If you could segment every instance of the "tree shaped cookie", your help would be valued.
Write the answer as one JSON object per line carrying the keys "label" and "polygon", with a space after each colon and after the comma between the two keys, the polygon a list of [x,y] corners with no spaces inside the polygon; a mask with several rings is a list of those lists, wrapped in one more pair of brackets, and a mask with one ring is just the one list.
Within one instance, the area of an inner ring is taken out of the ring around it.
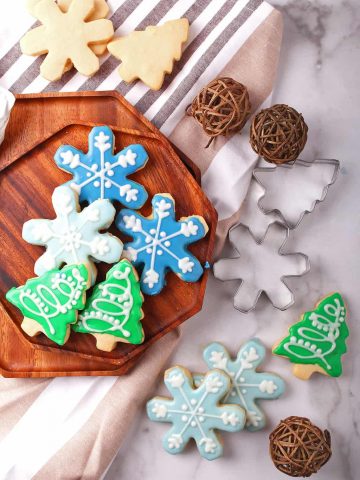
{"label": "tree shaped cookie", "polygon": [[126,207],[138,209],[144,204],[148,196],[145,188],[141,185],[128,179],[127,176],[143,168],[148,160],[148,155],[142,145],[137,144],[128,146],[114,156],[114,136],[112,131],[108,126],[94,127],[89,134],[89,152],[85,153],[68,145],[64,145],[59,148],[55,155],[56,164],[62,169],[74,175],[73,180],[67,183],[78,192],[80,201],[92,202],[98,199],[108,199],[112,201],[118,201]]}
{"label": "tree shaped cookie", "polygon": [[96,285],[90,297],[88,297],[85,308],[80,314],[77,323],[72,327],[74,331],[93,335],[96,339],[96,344],[98,349],[106,351],[110,351],[115,348],[117,342],[123,342],[135,344],[143,343],[144,335],[141,323],[143,316],[142,308],[143,298],[141,293],[137,275],[130,262],[123,260],[111,268],[107,273],[105,281]]}
{"label": "tree shaped cookie", "polygon": [[[94,0],[94,7],[92,11],[88,15],[85,19],[87,21],[92,21],[105,18],[108,14],[109,8],[106,0]],[[91,50],[97,55],[103,55],[107,49],[107,42],[101,44],[94,44],[90,45]],[[62,12],[66,13],[68,11],[71,4],[73,0],[57,0],[57,3]],[[26,6],[28,11],[34,16],[36,16],[35,11],[35,6],[42,0],[27,0]],[[72,64],[70,61],[69,68],[72,68]]]}
{"label": "tree shaped cookie", "polygon": [[120,231],[134,237],[134,241],[125,245],[124,250],[125,255],[137,266],[144,265],[141,277],[141,287],[143,292],[150,295],[159,294],[165,284],[165,275],[168,270],[172,270],[183,280],[189,282],[196,282],[202,275],[203,269],[199,261],[185,247],[199,240],[205,236],[208,230],[205,220],[199,216],[191,216],[175,221],[175,201],[169,194],[157,194],[152,198],[153,216],[146,218],[134,211],[125,209],[121,211],[116,220],[116,224]]}
{"label": "tree shaped cookie", "polygon": [[[263,372],[257,372],[257,367],[263,362],[266,353],[264,345],[256,338],[245,343],[240,349],[235,360],[232,359],[224,346],[219,343],[214,342],[207,346],[203,353],[204,359],[209,369],[216,368],[222,370],[228,374],[232,381],[230,390],[223,399],[224,404],[227,402],[239,405],[245,409],[246,413],[246,428],[251,431],[257,431],[263,429],[266,424],[266,419],[264,413],[257,404],[256,399],[264,399],[268,400],[278,398],[284,393],[285,387],[284,381],[278,376],[271,373]],[[203,378],[202,374],[194,376],[195,384],[200,384]]]}
{"label": "tree shaped cookie", "polygon": [[215,459],[222,455],[223,449],[221,442],[215,433],[214,429],[236,432],[242,430],[245,422],[245,411],[237,405],[225,404],[220,404],[221,399],[229,392],[231,383],[228,375],[219,370],[212,370],[206,374],[202,383],[198,388],[194,388],[191,374],[187,369],[180,367],[172,367],[165,372],[165,384],[174,398],[155,397],[147,403],[147,412],[150,419],[154,421],[165,422],[170,422],[174,425],[163,438],[164,449],[171,454],[181,453],[191,438],[195,439],[200,455],[209,460]]}
{"label": "tree shaped cookie", "polygon": [[58,5],[52,0],[40,0],[33,8],[35,16],[39,19],[42,25],[26,33],[20,42],[21,49],[24,54],[39,56],[38,55],[47,54],[40,68],[41,75],[49,81],[54,81],[60,79],[69,61],[73,63],[76,69],[83,75],[92,76],[99,68],[99,60],[88,44],[104,43],[113,37],[113,26],[111,21],[106,19],[100,19],[93,21],[85,22],[89,15],[94,9],[94,0],[73,0],[67,12],[63,13]]}
{"label": "tree shaped cookie", "polygon": [[108,44],[108,51],[122,62],[118,70],[121,77],[124,81],[129,83],[139,78],[152,90],[159,90],[163,83],[165,74],[172,72],[174,60],[178,61],[181,57],[182,51],[182,44],[187,41],[189,28],[189,21],[185,18],[173,20],[167,22],[161,26],[149,26],[143,31],[134,31],[128,36],[116,39]]}
{"label": "tree shaped cookie", "polygon": [[234,307],[243,312],[247,312],[255,308],[260,295],[264,292],[275,307],[281,310],[288,308],[294,301],[294,295],[283,280],[287,277],[301,276],[308,271],[309,265],[306,255],[299,253],[284,253],[284,247],[288,237],[288,230],[276,223],[268,228],[264,237],[261,241],[256,241],[248,229],[240,224],[229,231],[229,239],[239,256],[232,258],[221,259],[214,264],[214,276],[219,279],[225,281],[239,279],[241,283],[234,297]]}
{"label": "tree shaped cookie", "polygon": [[342,297],[339,293],[333,293],[320,301],[313,311],[306,312],[299,321],[290,327],[289,334],[273,348],[273,353],[286,357],[294,364],[293,371],[294,375],[302,379],[306,380],[315,372],[337,377],[341,375],[342,371],[341,357],[346,351],[346,346],[345,341],[349,334],[349,332],[346,322],[346,309],[344,301]]}
{"label": "tree shaped cookie", "polygon": [[93,285],[96,278],[96,268],[92,259],[107,263],[114,263],[119,260],[122,252],[122,242],[116,237],[108,233],[99,233],[99,231],[109,228],[115,216],[115,207],[107,200],[98,200],[81,211],[78,202],[78,195],[70,187],[60,186],[55,189],[52,196],[53,207],[57,216],[54,220],[42,219],[35,219],[26,222],[23,227],[23,239],[32,244],[46,246],[47,250],[36,262],[34,270],[37,275],[41,275],[46,272],[60,266],[64,263],[69,264],[84,263],[90,270]]}
{"label": "tree shaped cookie", "polygon": [[24,317],[21,327],[29,336],[34,336],[42,332],[53,341],[62,346],[67,340],[70,334],[70,329],[69,325],[76,322],[78,310],[83,309],[85,304],[85,293],[88,286],[88,269],[83,265],[69,265],[60,270],[53,270],[39,277],[28,280],[25,285],[17,288],[12,288],[6,295],[7,300],[20,309]]}

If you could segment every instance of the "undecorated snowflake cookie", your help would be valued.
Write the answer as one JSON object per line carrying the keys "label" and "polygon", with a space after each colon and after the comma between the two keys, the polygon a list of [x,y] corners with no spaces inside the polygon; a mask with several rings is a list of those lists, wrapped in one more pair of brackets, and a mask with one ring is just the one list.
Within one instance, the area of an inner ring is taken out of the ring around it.
{"label": "undecorated snowflake cookie", "polygon": [[89,134],[89,152],[85,153],[69,145],[63,145],[56,151],[55,158],[57,166],[63,170],[73,174],[73,180],[66,183],[79,193],[80,202],[85,201],[89,203],[99,199],[108,199],[112,201],[118,201],[126,207],[137,209],[143,206],[148,196],[145,188],[141,185],[128,179],[127,176],[143,168],[148,160],[148,155],[142,145],[137,144],[131,145],[114,155],[114,136],[112,131],[108,126],[94,127]]}
{"label": "undecorated snowflake cookie", "polygon": [[122,210],[116,220],[116,224],[120,231],[135,238],[133,242],[124,245],[124,254],[133,262],[136,267],[144,265],[141,277],[141,287],[143,292],[150,295],[159,294],[165,284],[165,278],[167,270],[172,270],[183,280],[189,282],[197,282],[202,275],[203,269],[200,263],[185,247],[199,240],[205,236],[208,230],[207,224],[203,218],[196,215],[180,219],[180,221],[175,220],[175,201],[169,194],[158,194],[153,197],[152,203],[153,209],[153,215],[147,218],[131,210]]}
{"label": "undecorated snowflake cookie", "polygon": [[41,275],[64,264],[79,264],[84,263],[90,270],[93,285],[96,278],[96,269],[93,260],[108,263],[114,263],[119,260],[122,252],[122,242],[116,237],[108,233],[99,233],[99,231],[109,228],[113,221],[115,214],[115,207],[107,200],[97,200],[81,211],[78,202],[78,195],[69,186],[60,186],[55,189],[52,196],[53,207],[57,216],[54,220],[42,219],[36,219],[28,221],[24,224],[22,235],[25,240],[32,244],[46,246],[46,252],[36,261],[34,270],[37,275]]}
{"label": "undecorated snowflake cookie", "polygon": [[161,422],[170,422],[174,425],[163,438],[164,449],[171,454],[181,453],[191,438],[195,440],[201,456],[209,460],[215,459],[222,455],[223,447],[214,429],[232,432],[237,432],[243,429],[245,422],[245,410],[238,405],[224,404],[219,403],[230,390],[231,384],[229,376],[224,372],[217,370],[209,371],[205,376],[202,383],[198,388],[194,388],[191,373],[185,368],[176,366],[167,370],[164,377],[165,384],[174,399],[155,397],[147,403],[147,413],[151,420]]}
{"label": "undecorated snowflake cookie", "polygon": [[28,280],[25,285],[17,288],[12,288],[6,295],[7,300],[16,306],[22,313],[24,317],[21,326],[24,331],[30,336],[34,336],[40,333],[44,333],[51,340],[60,345],[66,343],[70,334],[70,325],[76,322],[78,311],[85,307],[85,293],[89,285],[89,276],[87,268],[83,265],[69,265],[60,270],[53,270],[41,276]]}
{"label": "undecorated snowflake cookie", "polygon": [[96,339],[96,345],[98,349],[105,351],[112,351],[116,346],[117,342],[123,342],[135,344],[143,343],[144,335],[141,323],[143,316],[142,306],[143,300],[137,274],[129,261],[124,259],[112,267],[108,272],[106,276],[106,280],[96,285],[87,301],[84,309],[79,315],[77,323],[72,327],[74,331],[93,335]]}

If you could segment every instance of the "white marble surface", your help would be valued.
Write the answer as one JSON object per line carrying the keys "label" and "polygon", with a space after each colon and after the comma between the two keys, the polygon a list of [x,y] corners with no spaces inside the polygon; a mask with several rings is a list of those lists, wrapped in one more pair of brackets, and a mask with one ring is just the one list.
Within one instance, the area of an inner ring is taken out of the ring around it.
{"label": "white marble surface", "polygon": [[[263,402],[269,420],[267,429],[257,433],[224,434],[225,456],[214,462],[202,460],[193,444],[183,455],[171,456],[161,448],[161,437],[169,426],[150,422],[143,413],[136,423],[106,476],[106,480],[130,479],[135,480],[167,480],[188,479],[204,480],[241,478],[274,480],[287,478],[273,467],[268,454],[268,434],[281,418],[291,415],[309,416],[316,424],[331,431],[333,443],[333,458],[315,477],[319,480],[354,480],[359,478],[360,420],[360,360],[359,341],[360,298],[359,291],[360,263],[359,247],[360,233],[359,186],[360,182],[359,127],[360,95],[360,5],[358,0],[278,0],[274,3],[283,11],[285,27],[283,48],[274,102],[289,103],[303,113],[310,128],[309,140],[302,157],[307,160],[316,157],[338,158],[342,163],[341,172],[325,203],[317,207],[314,213],[306,217],[297,231],[290,236],[289,249],[303,251],[309,255],[312,265],[312,271],[302,279],[290,281],[298,297],[295,305],[285,312],[276,311],[267,302],[261,302],[255,312],[245,315],[232,308],[232,295],[236,287],[234,283],[225,284],[210,278],[203,311],[184,325],[182,340],[176,353],[168,365],[182,364],[197,372],[203,370],[202,349],[209,341],[220,340],[235,352],[241,343],[256,334],[269,347],[286,332],[287,326],[295,321],[301,312],[312,307],[321,296],[333,290],[340,290],[348,301],[351,336],[348,342],[349,353],[344,357],[344,375],[337,380],[316,374],[308,383],[292,377],[289,361],[269,355],[266,369],[280,373],[287,383],[287,394],[279,400]],[[163,391],[160,385],[155,392]]]}

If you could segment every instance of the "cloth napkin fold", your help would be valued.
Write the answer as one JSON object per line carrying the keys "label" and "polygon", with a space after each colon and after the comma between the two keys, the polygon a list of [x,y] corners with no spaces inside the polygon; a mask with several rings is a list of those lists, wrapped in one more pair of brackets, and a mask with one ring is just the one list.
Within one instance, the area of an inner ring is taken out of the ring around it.
{"label": "cloth napkin fold", "polygon": [[[7,5],[0,23],[0,85],[16,94],[45,91],[105,90],[117,89],[200,167],[202,174],[202,187],[218,211],[217,254],[221,251],[229,228],[239,220],[242,201],[245,197],[257,157],[251,149],[248,140],[248,128],[230,138],[217,138],[208,149],[204,149],[208,139],[193,119],[184,115],[185,108],[201,88],[217,76],[230,76],[248,86],[253,111],[269,103],[275,79],[282,36],[282,15],[266,2],[256,0],[109,0],[112,21],[117,35],[125,35],[134,30],[184,16],[190,21],[190,37],[180,61],[175,64],[173,75],[167,77],[161,90],[155,93],[140,83],[128,85],[121,81],[116,70],[119,61],[105,54],[99,73],[87,80],[73,70],[65,74],[60,81],[50,83],[39,76],[39,66],[42,60],[21,55],[18,40],[35,21],[10,0],[5,0]],[[94,479],[101,478],[120,447],[137,411],[150,396],[153,384],[166,363],[178,340],[178,332],[171,332],[148,350],[134,370],[122,377],[96,377],[41,379],[0,379],[0,479]],[[12,18],[16,18],[16,23],[8,30]]]}

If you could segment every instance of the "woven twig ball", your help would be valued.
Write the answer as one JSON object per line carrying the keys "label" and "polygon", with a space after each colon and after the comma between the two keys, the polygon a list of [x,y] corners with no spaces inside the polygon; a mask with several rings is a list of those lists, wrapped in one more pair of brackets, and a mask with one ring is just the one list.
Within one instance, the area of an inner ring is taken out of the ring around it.
{"label": "woven twig ball", "polygon": [[308,477],[317,472],[331,457],[331,439],[330,434],[326,429],[324,432],[312,423],[308,418],[292,416],[281,421],[275,429],[270,435],[270,454],[274,464],[278,470],[292,477]]}
{"label": "woven twig ball", "polygon": [[254,151],[270,163],[279,164],[290,162],[296,160],[306,144],[308,128],[301,113],[297,112],[294,108],[284,104],[278,104],[269,108],[261,110],[254,118],[251,126],[250,137],[250,143]]}
{"label": "woven twig ball", "polygon": [[211,137],[206,147],[207,148],[215,138],[220,135],[226,136],[232,133],[240,131],[243,128],[250,113],[251,106],[247,89],[244,85],[228,77],[221,77],[212,81],[204,88],[199,93],[194,99],[192,103],[186,109],[187,114],[193,116],[203,128],[206,134]]}

